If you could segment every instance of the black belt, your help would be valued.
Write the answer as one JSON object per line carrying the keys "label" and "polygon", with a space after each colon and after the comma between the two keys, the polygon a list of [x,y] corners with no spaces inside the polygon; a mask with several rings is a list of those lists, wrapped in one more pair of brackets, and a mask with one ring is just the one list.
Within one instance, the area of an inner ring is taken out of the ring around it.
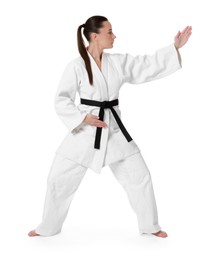
{"label": "black belt", "polygon": [[[133,139],[131,137],[124,126],[121,120],[116,112],[113,107],[114,106],[118,105],[118,99],[117,99],[110,101],[99,101],[84,99],[81,98],[81,104],[85,104],[87,105],[100,107],[99,115],[99,120],[103,121],[104,115],[104,109],[106,108],[110,108],[115,118],[115,119],[119,126],[121,130],[128,142],[129,142]],[[94,148],[99,149],[100,149],[100,143],[102,127],[97,127],[96,132]]]}

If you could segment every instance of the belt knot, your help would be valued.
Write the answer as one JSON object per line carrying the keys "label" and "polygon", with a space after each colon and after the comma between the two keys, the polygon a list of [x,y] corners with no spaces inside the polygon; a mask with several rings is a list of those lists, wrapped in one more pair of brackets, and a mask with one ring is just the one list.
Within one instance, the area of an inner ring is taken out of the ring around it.
{"label": "belt knot", "polygon": [[101,104],[100,108],[101,107],[102,108],[106,108],[108,104],[107,101],[102,101]]}
{"label": "belt knot", "polygon": [[[133,139],[131,137],[124,126],[120,118],[113,107],[114,106],[118,105],[118,99],[117,99],[110,101],[96,101],[92,100],[84,99],[81,98],[81,104],[85,104],[87,105],[100,107],[99,114],[99,120],[103,121],[104,113],[104,109],[106,108],[110,108],[113,115],[118,125],[128,142],[129,142]],[[100,145],[101,133],[102,129],[101,127],[97,127],[96,132],[94,148],[96,149],[100,149]]]}

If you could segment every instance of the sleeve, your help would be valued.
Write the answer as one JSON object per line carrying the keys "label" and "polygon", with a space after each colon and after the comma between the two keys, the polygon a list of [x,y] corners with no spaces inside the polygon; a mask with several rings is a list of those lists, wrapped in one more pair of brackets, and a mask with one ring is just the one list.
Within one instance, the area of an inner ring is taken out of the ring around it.
{"label": "sleeve", "polygon": [[181,62],[181,57],[179,52],[174,45],[175,44],[171,44],[163,48],[159,49],[152,55],[141,55],[133,56],[129,54],[122,55],[120,58],[121,69],[123,80],[123,82],[127,82],[133,84],[138,84],[158,79],[167,76],[176,71],[182,67]]}
{"label": "sleeve", "polygon": [[57,114],[61,120],[67,127],[72,134],[75,134],[83,124],[85,124],[83,121],[87,113],[84,111],[79,110],[75,103],[74,103],[79,83],[78,76],[77,76],[75,64],[73,62],[69,62],[66,67],[62,75],[58,85],[58,88],[55,95],[55,109]]}

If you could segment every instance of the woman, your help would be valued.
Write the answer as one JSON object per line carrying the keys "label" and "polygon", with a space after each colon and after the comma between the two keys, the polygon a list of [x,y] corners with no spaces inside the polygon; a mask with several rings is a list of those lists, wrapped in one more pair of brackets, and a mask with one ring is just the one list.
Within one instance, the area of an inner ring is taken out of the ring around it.
{"label": "woman", "polygon": [[[60,233],[73,197],[88,168],[99,174],[104,166],[108,165],[116,178],[126,191],[130,204],[137,216],[140,234],[147,233],[163,238],[167,237],[167,233],[161,230],[158,221],[157,210],[150,173],[138,147],[126,129],[121,120],[121,113],[118,100],[120,87],[125,83],[137,84],[161,78],[170,74],[181,68],[181,58],[178,51],[187,41],[191,34],[192,27],[188,26],[181,32],[177,33],[174,43],[156,51],[155,55],[139,55],[134,57],[128,54],[109,54],[102,51],[112,48],[116,37],[113,33],[111,24],[105,16],[92,16],[85,23],[78,27],[78,48],[81,56],[68,63],[61,78],[55,97],[55,108],[58,115],[69,131],[57,150],[48,176],[48,184],[42,221],[36,229],[29,232],[28,236],[51,236]],[[81,102],[77,107],[74,102],[77,91]],[[89,44],[86,49],[82,35],[82,30]]]}

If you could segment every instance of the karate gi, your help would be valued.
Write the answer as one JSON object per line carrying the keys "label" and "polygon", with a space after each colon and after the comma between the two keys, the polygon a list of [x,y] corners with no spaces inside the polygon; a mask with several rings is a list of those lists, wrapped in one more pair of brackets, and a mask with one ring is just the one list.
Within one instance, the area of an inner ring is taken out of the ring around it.
{"label": "karate gi", "polygon": [[[42,223],[36,228],[36,232],[44,236],[48,236],[56,234],[60,232],[65,219],[72,199],[84,175],[88,168],[99,174],[104,166],[108,165],[120,184],[125,188],[130,204],[137,216],[140,233],[153,233],[161,230],[158,221],[157,211],[150,173],[142,157],[141,152],[134,140],[127,141],[112,113],[111,109],[104,109],[104,116],[103,120],[109,126],[102,129],[100,141],[100,149],[94,148],[94,144],[96,135],[96,127],[82,122],[87,114],[99,115],[100,107],[86,105],[80,104],[76,106],[75,101],[77,91],[81,99],[85,99],[99,101],[110,101],[118,99],[121,86],[125,83],[138,84],[165,77],[181,68],[181,58],[173,43],[167,46],[158,50],[152,55],[141,55],[133,56],[129,54],[115,54],[103,53],[101,71],[88,51],[90,59],[93,76],[93,86],[90,85],[83,58],[79,57],[68,63],[60,80],[55,97],[55,108],[58,115],[63,122],[67,127],[69,131],[57,149],[54,160],[52,164],[48,178],[48,187],[46,195]],[[119,105],[115,105],[113,108],[121,119],[125,127],[127,126],[122,120]]]}

